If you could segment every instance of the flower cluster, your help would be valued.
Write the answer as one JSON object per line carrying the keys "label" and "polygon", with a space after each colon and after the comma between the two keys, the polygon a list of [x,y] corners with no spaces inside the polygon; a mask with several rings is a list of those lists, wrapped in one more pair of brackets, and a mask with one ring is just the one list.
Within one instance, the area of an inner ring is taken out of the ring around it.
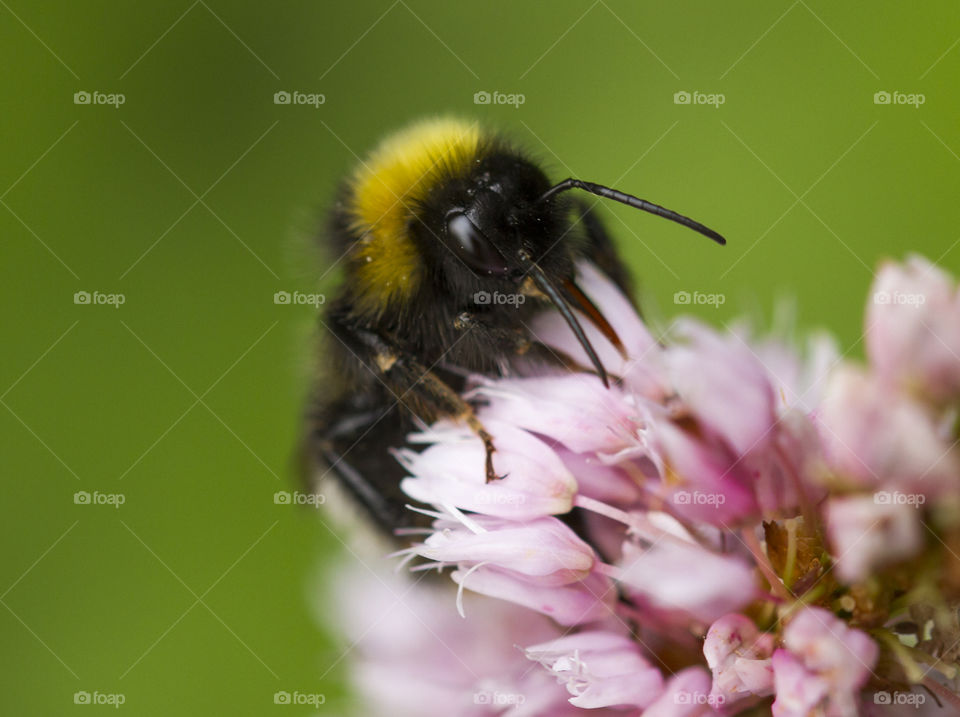
{"label": "flower cluster", "polygon": [[[468,429],[439,422],[396,453],[409,474],[401,489],[434,517],[432,531],[402,553],[419,570],[449,567],[456,593],[435,584],[414,586],[397,576],[380,582],[381,601],[347,609],[368,618],[392,598],[406,613],[379,625],[380,637],[361,646],[360,691],[391,714],[564,715],[584,710],[646,717],[757,714],[792,717],[870,714],[959,714],[960,606],[960,293],[950,277],[921,258],[880,267],[866,311],[864,366],[838,355],[830,339],[815,336],[802,350],[734,328],[721,333],[692,321],[677,322],[667,337],[657,340],[613,284],[590,265],[579,266],[579,282],[624,341],[627,359],[596,329],[584,327],[604,364],[618,379],[608,390],[594,374],[538,370],[503,379],[476,378],[470,396],[495,443],[494,466],[501,480],[485,482],[482,444]],[[590,364],[560,316],[545,313],[532,328],[539,339],[559,354]],[[358,617],[357,635],[370,627]]]}

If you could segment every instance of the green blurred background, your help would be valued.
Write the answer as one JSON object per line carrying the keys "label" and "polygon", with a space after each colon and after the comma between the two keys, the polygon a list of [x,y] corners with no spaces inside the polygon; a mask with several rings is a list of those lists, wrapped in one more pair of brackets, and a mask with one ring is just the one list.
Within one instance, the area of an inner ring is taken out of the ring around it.
{"label": "green blurred background", "polygon": [[[960,95],[960,11],[955,3],[705,2],[491,2],[463,4],[409,0],[359,3],[153,2],[4,2],[0,2],[0,94],[3,359],[0,363],[3,499],[0,619],[4,673],[0,710],[6,714],[72,714],[76,691],[123,694],[125,714],[303,714],[310,709],[272,704],[276,691],[325,694],[324,714],[343,710],[346,645],[322,627],[324,570],[342,551],[338,537],[315,512],[273,502],[275,492],[294,489],[291,457],[310,358],[311,307],[274,304],[275,291],[328,292],[337,273],[310,249],[312,232],[338,180],[381,135],[425,114],[449,112],[503,126],[545,161],[553,174],[606,182],[699,218],[731,239],[725,250],[661,220],[616,205],[603,208],[652,315],[665,319],[687,308],[717,326],[744,312],[769,325],[776,302],[793,297],[800,327],[824,326],[838,334],[841,350],[859,356],[863,302],[878,259],[917,250],[955,271],[960,270]],[[724,306],[677,306],[677,291],[724,294]],[[477,91],[524,94],[522,107],[473,104]],[[123,106],[74,104],[77,91],[124,94]],[[321,106],[274,104],[277,91],[324,94]],[[74,304],[78,291],[124,295],[123,306]],[[924,95],[923,105],[874,104],[877,91]],[[74,503],[76,491],[122,496],[123,506]],[[681,91],[723,95],[723,105],[676,104]]]}

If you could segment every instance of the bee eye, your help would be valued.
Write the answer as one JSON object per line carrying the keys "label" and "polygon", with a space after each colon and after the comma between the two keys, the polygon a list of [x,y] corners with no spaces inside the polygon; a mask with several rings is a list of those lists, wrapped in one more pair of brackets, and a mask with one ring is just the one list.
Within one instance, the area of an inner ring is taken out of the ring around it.
{"label": "bee eye", "polygon": [[448,214],[446,228],[451,247],[460,258],[474,271],[481,274],[506,274],[509,270],[503,257],[500,253],[467,216],[461,212]]}

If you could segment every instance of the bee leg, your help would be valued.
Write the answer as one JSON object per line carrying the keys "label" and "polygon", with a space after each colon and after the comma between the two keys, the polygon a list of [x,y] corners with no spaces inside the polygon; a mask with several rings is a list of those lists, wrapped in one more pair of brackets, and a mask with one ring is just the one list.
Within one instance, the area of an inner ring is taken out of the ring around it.
{"label": "bee leg", "polygon": [[[485,482],[489,483],[503,477],[496,474],[493,465],[493,456],[495,449],[492,437],[486,430],[476,415],[472,406],[463,399],[447,384],[427,369],[420,379],[413,384],[410,390],[417,392],[421,406],[428,407],[436,418],[448,416],[463,422],[483,441],[485,452]],[[421,368],[420,363],[413,360],[410,365]]]}
{"label": "bee leg", "polygon": [[495,451],[492,438],[468,405],[470,414],[464,418],[473,432],[477,434],[484,444],[485,452],[485,473],[486,477],[485,482],[488,483],[503,477],[496,474],[493,467],[492,458]]}
{"label": "bee leg", "polygon": [[492,438],[476,416],[473,407],[429,368],[425,366],[414,356],[395,343],[368,329],[351,325],[348,321],[338,321],[332,328],[335,334],[383,385],[395,401],[400,404],[411,414],[427,425],[444,416],[465,422],[484,444],[486,456],[485,461],[486,482],[490,482],[499,478],[494,471],[492,457],[495,450]]}
{"label": "bee leg", "polygon": [[410,386],[405,393],[415,392],[419,410],[435,419],[441,417],[450,417],[465,423],[483,442],[485,450],[485,467],[486,483],[503,478],[495,473],[492,460],[495,449],[492,437],[477,417],[472,406],[462,398],[446,383],[412,357],[398,358],[392,361],[390,371],[397,369],[415,374],[420,373],[421,378],[403,382]]}

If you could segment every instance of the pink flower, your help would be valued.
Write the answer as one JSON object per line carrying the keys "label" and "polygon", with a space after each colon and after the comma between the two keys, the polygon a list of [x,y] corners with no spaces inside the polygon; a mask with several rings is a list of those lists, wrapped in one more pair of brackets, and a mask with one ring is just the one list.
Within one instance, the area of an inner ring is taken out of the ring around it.
{"label": "pink flower", "polygon": [[733,331],[741,342],[748,345],[766,372],[774,394],[777,413],[782,417],[791,413],[806,415],[814,412],[820,404],[826,387],[826,380],[840,360],[836,339],[825,332],[813,332],[799,348],[772,336],[752,340],[747,332],[734,327]]}
{"label": "pink flower", "polygon": [[880,567],[913,557],[922,547],[925,530],[921,524],[921,516],[917,501],[925,498],[922,494],[910,496],[898,492],[882,491],[874,494],[832,498],[826,506],[827,528],[837,575],[846,582],[855,582],[864,580]]}
{"label": "pink flower", "polygon": [[757,501],[765,517],[781,517],[795,514],[804,499],[816,504],[826,491],[825,487],[814,478],[824,474],[822,448],[812,418],[818,410],[826,389],[829,373],[840,363],[835,341],[829,335],[815,334],[806,342],[802,354],[784,342],[768,338],[752,344],[752,349],[766,370],[776,398],[775,403],[778,419],[773,435],[775,445],[757,455],[748,456],[743,463],[756,475],[753,483]]}
{"label": "pink flower", "polygon": [[[829,699],[829,682],[816,674],[806,670],[801,662],[785,650],[777,650],[772,657],[772,665],[774,670],[776,699],[772,709],[773,717],[807,717],[811,715]],[[844,700],[848,707],[850,700],[848,695]],[[840,714],[856,714],[855,707],[853,711]],[[825,710],[820,713],[826,715]]]}
{"label": "pink flower", "polygon": [[605,388],[598,377],[579,374],[569,374],[564,376],[517,379],[502,379],[495,382],[485,381],[470,393],[471,397],[488,400],[491,404],[480,411],[480,420],[508,422],[554,440],[574,452],[615,453],[635,445],[638,426],[638,415],[629,397],[615,387]]}
{"label": "pink flower", "polygon": [[670,382],[685,410],[695,417],[700,429],[719,438],[737,455],[744,455],[764,448],[771,440],[776,417],[775,395],[765,368],[747,344],[734,335],[722,336],[700,324],[688,321],[678,323],[676,330],[677,342],[666,349],[664,361],[668,368]]}
{"label": "pink flower", "polygon": [[950,450],[950,443],[943,438],[930,412],[911,398],[890,388],[875,377],[861,370],[845,366],[837,369],[832,376],[819,416],[819,424],[827,460],[839,480],[850,485],[875,489],[885,486],[909,492],[931,493],[954,483],[960,471],[956,454]]}
{"label": "pink flower", "polygon": [[745,462],[755,473],[754,493],[765,517],[784,517],[797,514],[804,499],[811,504],[819,502],[828,491],[822,479],[827,471],[820,437],[810,416],[797,410],[787,409],[779,419],[775,446],[768,452],[748,458]]}
{"label": "pink flower", "polygon": [[753,569],[741,558],[731,555],[716,554],[696,544],[669,537],[664,537],[648,547],[641,547],[631,542],[625,543],[622,561],[623,571],[621,579],[629,595],[641,605],[664,617],[681,613],[688,619],[692,619],[708,624],[725,614],[738,609],[755,599],[757,590]]}
{"label": "pink flower", "polygon": [[784,650],[776,650],[772,659],[777,699],[773,706],[774,717],[807,717],[816,707],[821,709],[826,717],[843,717],[857,713],[858,694],[869,678],[878,656],[878,647],[865,633],[848,627],[831,613],[820,608],[804,608],[790,621],[784,631]]}
{"label": "pink flower", "polygon": [[[956,627],[946,621],[927,621],[917,646],[901,650],[890,625],[923,620],[954,600],[955,571],[948,557],[956,540],[955,512],[960,500],[958,337],[958,292],[953,281],[915,258],[904,267],[885,266],[874,289],[891,299],[868,310],[868,367],[839,360],[831,342],[820,339],[803,353],[782,342],[680,321],[671,341],[659,345],[615,286],[589,265],[580,266],[580,284],[618,332],[628,352],[626,359],[586,321],[583,325],[613,379],[609,390],[592,374],[522,366],[509,379],[475,378],[468,394],[495,442],[494,467],[504,478],[486,483],[482,443],[466,428],[447,420],[416,434],[396,454],[410,474],[400,487],[436,519],[426,538],[399,554],[429,561],[413,570],[452,568],[447,591],[383,579],[379,590],[344,585],[353,598],[345,624],[363,659],[354,673],[379,713],[467,715],[573,715],[583,710],[634,717],[703,717],[771,707],[774,717],[843,717],[871,713],[873,696],[864,689],[876,669],[877,684],[902,684],[918,697],[921,684],[951,705],[953,685],[920,677],[929,665],[947,677],[955,666]],[[565,322],[546,313],[535,322],[540,340],[588,364]],[[875,640],[850,624],[868,625]]]}
{"label": "pink flower", "polygon": [[560,521],[550,516],[523,522],[515,522],[491,516],[476,515],[468,517],[462,515],[459,521],[445,519],[434,522],[435,532],[423,543],[410,547],[409,552],[443,565],[453,564],[468,568],[480,564],[490,565],[503,571],[515,573],[534,579],[544,586],[558,586],[581,580],[590,573],[597,561],[593,549]]}
{"label": "pink flower", "polygon": [[559,633],[551,621],[505,602],[477,597],[477,610],[483,613],[485,621],[467,621],[459,617],[446,589],[426,583],[415,584],[408,576],[385,570],[377,572],[357,564],[339,573],[337,581],[338,625],[352,645],[351,680],[364,703],[366,714],[388,714],[400,717],[444,717],[455,714],[475,716],[502,714],[510,706],[539,708],[550,714],[567,704],[565,691],[544,675],[530,674],[529,663],[515,646],[517,640],[528,643],[553,639]]}
{"label": "pink flower", "polygon": [[713,696],[710,692],[710,677],[706,670],[696,667],[690,667],[678,672],[669,679],[662,695],[642,713],[642,717],[704,717],[717,714],[714,708],[723,705],[723,698]]}
{"label": "pink flower", "polygon": [[[663,350],[660,357],[673,392],[662,407],[649,408],[647,439],[656,460],[661,460],[666,483],[660,494],[672,501],[674,511],[683,518],[725,525],[755,519],[757,511],[773,516],[794,508],[802,501],[797,484],[809,467],[805,459],[816,455],[817,438],[805,413],[808,402],[821,392],[813,388],[821,380],[828,361],[835,355],[829,343],[822,341],[813,344],[805,361],[782,345],[769,340],[755,349],[738,332],[724,336],[697,323],[681,322],[675,333],[679,341]],[[685,500],[699,494],[701,500]]]}
{"label": "pink flower", "polygon": [[960,397],[960,293],[954,280],[944,272],[921,257],[911,255],[904,264],[885,263],[878,272],[872,288],[866,316],[866,345],[870,362],[882,380],[902,386],[941,403]]}
{"label": "pink flower", "polygon": [[474,469],[484,463],[486,453],[479,438],[463,428],[449,426],[412,437],[414,441],[430,440],[437,441],[420,453],[406,448],[397,452],[399,461],[414,477],[403,480],[400,487],[411,497],[420,502],[454,506],[463,509],[520,520],[567,512],[571,510],[578,483],[553,450],[533,435],[508,423],[488,420],[485,426],[495,440],[497,449],[493,458],[495,470],[503,479],[487,483],[485,474]]}
{"label": "pink flower", "polygon": [[526,648],[526,656],[547,668],[565,687],[572,696],[568,702],[578,707],[592,709],[600,707],[623,706],[644,707],[652,703],[663,689],[663,678],[659,670],[651,665],[643,656],[637,642],[624,635],[599,631],[585,631]]}
{"label": "pink flower", "polygon": [[451,574],[452,580],[457,584],[472,591],[520,605],[547,616],[560,625],[569,626],[586,624],[607,618],[612,614],[617,594],[612,582],[609,578],[596,572],[589,573],[584,579],[557,586],[546,584],[541,580],[532,579],[517,573],[481,564],[469,569],[459,568]]}
{"label": "pink flower", "polygon": [[566,467],[577,479],[579,493],[595,499],[620,505],[631,505],[640,500],[642,493],[638,481],[629,474],[621,465],[604,463],[602,459],[589,453],[577,453],[558,446],[554,448]]}
{"label": "pink flower", "polygon": [[654,491],[668,501],[673,512],[682,517],[718,525],[738,522],[755,513],[758,507],[751,481],[753,477],[747,464],[734,454],[725,443],[704,438],[697,428],[676,423],[666,417],[662,417],[651,425],[651,443],[654,447],[665,479]]}
{"label": "pink flower", "polygon": [[[450,578],[462,588],[457,597],[458,610],[463,613],[461,591],[465,588],[525,606],[552,617],[560,624],[571,625],[598,620],[609,615],[616,595],[609,578],[596,571],[598,564],[594,550],[561,521],[549,516],[521,522],[486,515],[467,515],[454,511],[451,518],[442,517],[434,522],[434,532],[423,542],[401,552],[409,557],[420,556],[434,562],[437,567],[457,565]],[[431,567],[428,563],[415,569],[420,570]]]}
{"label": "pink flower", "polygon": [[704,646],[704,656],[714,675],[710,694],[717,703],[729,708],[752,696],[765,696],[773,693],[773,671],[770,657],[773,653],[775,639],[774,635],[760,632],[749,618],[739,614],[728,614],[713,623],[707,634]]}

